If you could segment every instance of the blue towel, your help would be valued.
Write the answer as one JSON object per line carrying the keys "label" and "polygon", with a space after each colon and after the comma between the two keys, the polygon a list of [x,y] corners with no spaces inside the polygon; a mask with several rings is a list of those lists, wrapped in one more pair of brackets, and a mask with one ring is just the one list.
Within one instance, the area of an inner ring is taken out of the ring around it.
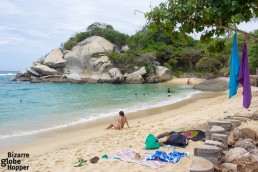
{"label": "blue towel", "polygon": [[189,152],[179,152],[175,151],[168,154],[166,152],[162,151],[155,151],[154,154],[147,158],[145,159],[148,160],[159,160],[163,162],[170,162],[174,164],[179,162],[182,157],[189,156]]}
{"label": "blue towel", "polygon": [[236,34],[234,36],[232,51],[231,53],[230,66],[230,71],[229,88],[229,99],[237,93],[237,89],[239,85],[238,78],[239,77],[240,63],[238,55],[238,47],[237,43]]}

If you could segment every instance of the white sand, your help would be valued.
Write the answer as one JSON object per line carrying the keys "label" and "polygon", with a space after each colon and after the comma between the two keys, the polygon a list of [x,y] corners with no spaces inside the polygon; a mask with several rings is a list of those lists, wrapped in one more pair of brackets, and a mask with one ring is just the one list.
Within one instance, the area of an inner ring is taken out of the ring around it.
{"label": "white sand", "polygon": [[[102,159],[101,156],[105,154],[111,155],[124,148],[133,148],[141,152],[146,152],[145,147],[145,140],[149,133],[157,135],[166,131],[178,131],[192,129],[200,129],[205,131],[208,120],[223,118],[229,115],[233,115],[238,112],[243,113],[252,113],[258,109],[258,96],[253,94],[252,104],[248,111],[242,107],[242,101],[241,88],[238,94],[229,100],[227,91],[218,93],[208,93],[204,95],[199,95],[189,100],[178,103],[175,105],[141,111],[134,114],[127,114],[131,128],[126,128],[120,131],[112,130],[104,130],[110,120],[103,121],[97,125],[93,124],[89,127],[79,126],[45,134],[39,141],[2,150],[0,150],[0,158],[6,158],[7,152],[13,150],[17,152],[23,152],[30,153],[30,158],[22,161],[22,165],[29,165],[29,171],[39,172],[46,171],[68,171],[120,171],[153,171],[148,167],[117,160],[109,159]],[[194,147],[204,144],[201,142],[190,142],[186,148],[178,149],[178,151],[186,151],[190,152],[190,157],[184,158],[177,164],[167,164],[162,168],[155,171],[171,171],[182,172],[189,171],[193,154]],[[99,156],[100,160],[97,164],[90,164],[79,167],[73,167],[78,159],[82,158],[88,160],[95,156]],[[251,127],[258,131],[257,122],[252,121],[247,123],[241,123],[245,126]],[[160,148],[160,150],[169,151],[167,148]],[[0,171],[4,169],[0,166]],[[140,118],[134,117],[139,115]],[[150,114],[147,118],[146,114]]]}

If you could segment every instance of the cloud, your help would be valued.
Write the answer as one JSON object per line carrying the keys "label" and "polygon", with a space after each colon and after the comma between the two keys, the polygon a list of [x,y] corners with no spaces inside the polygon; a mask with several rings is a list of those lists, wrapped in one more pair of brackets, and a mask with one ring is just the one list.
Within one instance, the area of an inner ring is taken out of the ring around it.
{"label": "cloud", "polygon": [[18,4],[13,1],[9,0],[1,0],[0,7],[0,12],[1,10],[0,17],[1,17],[5,15],[23,15],[27,14],[27,12],[23,10],[23,9],[18,6]]}
{"label": "cloud", "polygon": [[[166,0],[132,0],[128,1],[116,0],[109,1],[105,0],[72,0],[74,1],[62,0],[1,0],[0,7],[0,64],[4,63],[5,57],[13,56],[13,58],[26,59],[26,63],[23,64],[24,67],[30,65],[29,58],[31,62],[45,55],[54,48],[59,47],[61,43],[69,39],[70,36],[77,32],[84,31],[88,26],[94,22],[101,22],[111,24],[116,30],[130,35],[141,29],[145,25],[146,21],[143,14],[138,12],[135,15],[133,11],[138,10],[144,12],[150,11],[150,6],[153,7]],[[13,52],[17,52],[14,56]]]}

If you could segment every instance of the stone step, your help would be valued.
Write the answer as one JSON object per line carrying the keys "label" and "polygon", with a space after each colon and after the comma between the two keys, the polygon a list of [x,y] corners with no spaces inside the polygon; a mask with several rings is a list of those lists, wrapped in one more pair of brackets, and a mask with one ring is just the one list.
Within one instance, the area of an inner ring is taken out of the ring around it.
{"label": "stone step", "polygon": [[224,119],[231,119],[240,120],[241,122],[245,122],[249,120],[250,120],[250,119],[242,117],[233,116],[229,116]]}
{"label": "stone step", "polygon": [[233,115],[236,117],[241,117],[251,119],[253,119],[253,114],[237,113]]}
{"label": "stone step", "polygon": [[231,123],[233,127],[234,128],[235,128],[241,125],[241,121],[240,120],[232,119],[222,119],[222,121],[227,121]]}
{"label": "stone step", "polygon": [[224,144],[218,141],[210,140],[205,140],[204,146],[205,145],[209,145],[217,147],[223,149],[224,148]]}
{"label": "stone step", "polygon": [[221,134],[226,134],[226,132],[224,128],[219,126],[214,125],[209,127],[207,127],[207,130],[205,134],[206,136],[206,140],[210,140],[211,139],[211,135],[216,133]]}
{"label": "stone step", "polygon": [[227,121],[209,121],[208,124],[208,128],[211,128],[213,126],[219,126],[224,128],[226,132],[227,132],[231,131],[233,126],[232,126],[231,122]]}
{"label": "stone step", "polygon": [[217,164],[218,163],[218,159],[221,158],[222,154],[222,150],[219,148],[214,146],[208,145],[204,145],[201,147],[194,148],[194,156],[197,156],[202,157],[210,161],[214,164]]}
{"label": "stone step", "polygon": [[253,120],[258,120],[258,110],[254,112],[253,115]]}
{"label": "stone step", "polygon": [[193,158],[192,164],[190,168],[190,172],[214,172],[214,168],[213,163],[206,159],[201,157],[195,156]]}
{"label": "stone step", "polygon": [[224,148],[228,148],[228,135],[222,134],[212,134],[211,136],[211,140],[217,141],[222,143],[224,146]]}

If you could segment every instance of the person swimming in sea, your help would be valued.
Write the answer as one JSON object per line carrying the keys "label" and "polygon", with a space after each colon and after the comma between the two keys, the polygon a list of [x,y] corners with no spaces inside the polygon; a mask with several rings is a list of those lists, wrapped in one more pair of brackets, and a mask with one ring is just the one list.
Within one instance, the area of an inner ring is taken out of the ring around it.
{"label": "person swimming in sea", "polygon": [[169,87],[167,90],[168,97],[170,97],[170,94],[171,92]]}

